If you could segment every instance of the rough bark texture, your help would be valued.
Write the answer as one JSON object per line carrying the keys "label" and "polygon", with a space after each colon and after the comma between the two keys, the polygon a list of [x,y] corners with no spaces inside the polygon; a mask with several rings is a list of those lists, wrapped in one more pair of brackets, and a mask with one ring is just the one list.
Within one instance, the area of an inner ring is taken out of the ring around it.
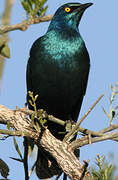
{"label": "rough bark texture", "polygon": [[[10,110],[5,107],[1,105],[0,106],[0,123],[5,124],[10,123],[11,126],[16,130],[17,130],[16,133],[11,131],[6,130],[2,131],[1,129],[0,133],[2,134],[15,135],[22,136],[26,136],[30,138],[32,138],[39,148],[42,146],[43,148],[52,154],[52,155],[56,160],[62,170],[73,180],[81,179],[81,178],[83,175],[84,169],[81,165],[81,164],[72,151],[69,150],[69,144],[66,143],[58,140],[50,133],[48,129],[42,130],[44,131],[43,134],[41,130],[37,131],[32,127],[32,123],[30,119],[28,119],[26,115],[23,112],[15,111]],[[86,174],[84,177],[85,179],[86,177],[91,179],[90,174]]]}

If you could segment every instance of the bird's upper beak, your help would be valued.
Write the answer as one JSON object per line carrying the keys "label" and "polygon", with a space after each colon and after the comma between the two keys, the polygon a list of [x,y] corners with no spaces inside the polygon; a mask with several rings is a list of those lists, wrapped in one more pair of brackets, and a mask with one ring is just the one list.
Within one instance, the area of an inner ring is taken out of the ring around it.
{"label": "bird's upper beak", "polygon": [[86,4],[81,4],[77,7],[78,8],[73,11],[80,12],[84,12],[85,10],[86,9],[92,5],[94,4],[92,3],[84,3]]}

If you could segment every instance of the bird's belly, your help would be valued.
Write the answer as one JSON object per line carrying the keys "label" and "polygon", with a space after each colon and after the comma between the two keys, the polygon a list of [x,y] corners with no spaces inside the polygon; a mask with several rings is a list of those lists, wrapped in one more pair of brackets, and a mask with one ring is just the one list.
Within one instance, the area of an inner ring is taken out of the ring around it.
{"label": "bird's belly", "polygon": [[69,114],[71,114],[73,106],[77,103],[76,102],[79,98],[80,95],[81,97],[81,91],[82,89],[81,84],[82,78],[78,68],[74,69],[58,64],[46,64],[42,67],[40,64],[40,70],[38,66],[38,68],[37,74],[35,74],[36,78],[35,79],[35,94],[39,94],[39,98],[38,99],[39,103],[36,104],[38,104],[38,108],[42,108],[48,112],[49,114],[53,114],[55,116],[59,118],[68,119]]}

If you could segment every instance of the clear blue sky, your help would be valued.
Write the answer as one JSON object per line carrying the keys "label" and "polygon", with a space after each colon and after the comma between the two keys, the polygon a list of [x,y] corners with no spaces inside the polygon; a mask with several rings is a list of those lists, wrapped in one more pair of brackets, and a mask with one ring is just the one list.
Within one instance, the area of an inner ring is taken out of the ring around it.
{"label": "clear blue sky", "polygon": [[[118,41],[118,0],[106,0],[102,1],[98,0],[90,1],[78,1],[84,3],[93,1],[94,5],[87,9],[83,16],[79,27],[82,36],[85,41],[87,47],[90,55],[91,61],[91,68],[86,96],[85,96],[83,104],[81,111],[80,117],[84,114],[98,97],[105,91],[105,96],[96,107],[85,120],[82,126],[95,131],[99,130],[109,125],[109,121],[102,109],[103,105],[107,111],[109,106],[110,86],[111,84],[115,84],[118,80]],[[5,67],[3,77],[1,94],[0,95],[1,102],[0,103],[12,109],[15,109],[16,105],[22,108],[25,102],[26,92],[26,79],[25,77],[27,60],[29,55],[29,51],[33,42],[39,37],[43,35],[47,30],[49,22],[39,24],[30,26],[28,30],[24,32],[18,31],[14,31],[9,33],[10,40],[9,44],[11,52],[11,58],[5,61]],[[9,138],[8,140],[0,142],[0,158],[2,157],[8,164],[11,170],[10,174],[9,179],[15,180],[19,180],[23,179],[24,175],[23,169],[21,164],[10,159],[9,157],[17,157],[17,154],[14,150],[12,138]],[[116,142],[108,141],[107,142],[103,142],[86,146],[81,149],[81,163],[83,159],[84,160],[90,159],[90,165],[92,165],[94,158],[98,153],[101,155],[107,155],[110,153],[114,153],[116,159],[118,162],[118,146]],[[15,24],[22,21],[25,17],[25,13],[19,1],[15,1],[15,3],[12,12],[12,19],[11,24]],[[73,2],[69,0],[48,0],[49,7],[46,14],[53,14],[59,6],[67,2]],[[4,5],[4,1],[0,1],[0,5],[1,9],[0,16],[1,17]],[[31,180],[38,179],[34,176],[31,176]],[[22,142],[19,140],[21,149],[23,148]],[[114,123],[118,123],[117,119]]]}

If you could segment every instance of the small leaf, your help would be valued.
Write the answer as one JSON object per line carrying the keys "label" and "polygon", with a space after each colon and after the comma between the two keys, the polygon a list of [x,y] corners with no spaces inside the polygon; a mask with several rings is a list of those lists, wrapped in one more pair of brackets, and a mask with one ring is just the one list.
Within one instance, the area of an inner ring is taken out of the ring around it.
{"label": "small leaf", "polygon": [[5,57],[8,58],[10,58],[10,50],[7,44],[3,44],[0,48],[0,54]]}
{"label": "small leaf", "polygon": [[41,10],[41,16],[44,16],[47,10],[48,6],[47,6]]}
{"label": "small leaf", "polygon": [[37,100],[38,96],[37,94],[35,97],[35,102]]}
{"label": "small leaf", "polygon": [[34,127],[38,132],[40,129],[40,127],[37,121],[34,126]]}
{"label": "small leaf", "polygon": [[0,172],[2,177],[7,178],[7,177],[9,174],[9,168],[7,164],[1,159],[0,160]]}
{"label": "small leaf", "polygon": [[26,12],[29,16],[36,17],[38,14],[39,17],[43,15],[44,15],[45,11],[46,13],[47,7],[48,6],[44,7],[44,4],[48,1],[46,0],[34,0],[36,1],[32,0],[26,0],[28,1],[24,0],[21,0],[21,3]]}
{"label": "small leaf", "polygon": [[14,143],[15,148],[19,155],[22,161],[22,158],[23,160],[22,155],[18,146],[18,144],[15,137],[13,137]]}
{"label": "small leaf", "polygon": [[47,121],[45,118],[42,123],[43,126]]}
{"label": "small leaf", "polygon": [[118,94],[118,90],[117,92],[116,90],[115,95]]}
{"label": "small leaf", "polygon": [[34,144],[30,144],[29,146],[28,144],[28,156],[31,156],[32,150],[33,152]]}
{"label": "small leaf", "polygon": [[35,117],[35,113],[31,114],[31,120],[33,121]]}
{"label": "small leaf", "polygon": [[25,2],[21,1],[21,3],[23,7],[29,15],[30,11],[31,13],[31,8],[29,4],[27,3],[29,2]]}
{"label": "small leaf", "polygon": [[32,107],[33,105],[33,104],[31,100],[29,100],[29,103]]}
{"label": "small leaf", "polygon": [[[27,139],[28,143],[27,141],[28,149],[28,156],[31,156],[31,154],[34,148],[34,141],[31,139]],[[25,144],[23,145],[26,146]],[[25,141],[23,142],[25,143]]]}
{"label": "small leaf", "polygon": [[111,83],[111,88],[113,92],[113,85]]}
{"label": "small leaf", "polygon": [[108,117],[109,118],[110,118],[109,114],[108,114],[104,108],[105,107],[102,107],[104,112]]}
{"label": "small leaf", "polygon": [[115,112],[116,111],[112,109],[112,120],[114,118],[116,114]]}

